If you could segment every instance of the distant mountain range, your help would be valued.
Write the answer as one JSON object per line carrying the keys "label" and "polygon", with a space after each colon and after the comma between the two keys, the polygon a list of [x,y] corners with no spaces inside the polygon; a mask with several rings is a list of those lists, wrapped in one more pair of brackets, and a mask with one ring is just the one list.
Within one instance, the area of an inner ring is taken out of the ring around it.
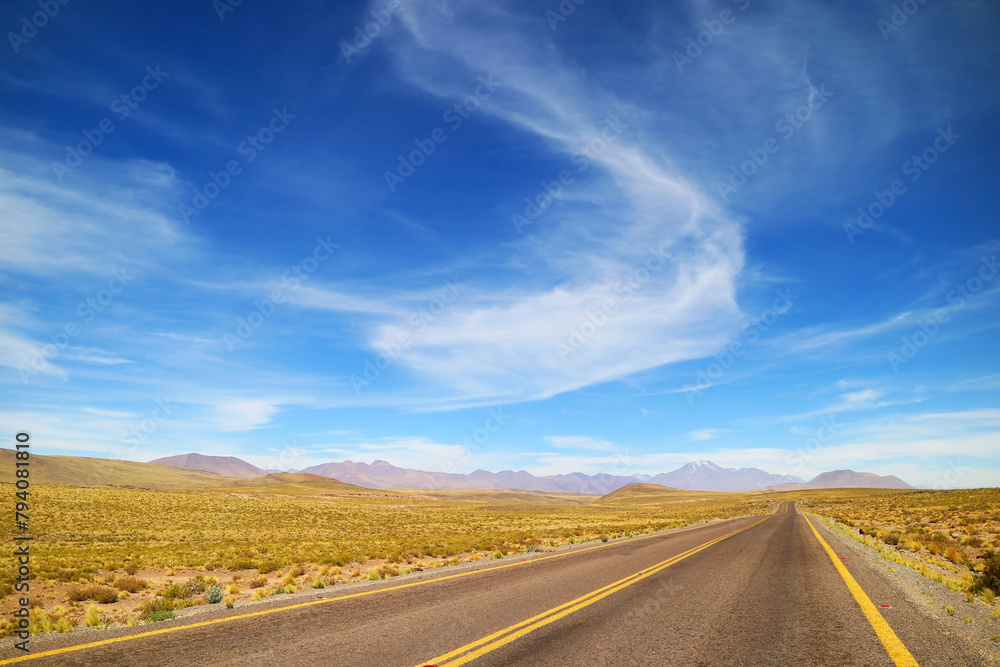
{"label": "distant mountain range", "polygon": [[[494,472],[480,470],[467,474],[431,472],[398,467],[378,459],[371,464],[349,461],[324,463],[294,472],[318,475],[369,488],[388,489],[517,489],[529,491],[561,491],[605,495],[630,484],[649,483],[679,489],[701,491],[749,491],[769,489],[776,490],[818,488],[914,488],[896,477],[842,470],[823,473],[808,482],[793,476],[773,474],[756,468],[724,468],[709,461],[691,462],[674,471],[653,476],[645,475],[622,476],[606,474],[588,475],[581,473],[541,476],[535,476],[523,470]],[[269,473],[235,457],[217,457],[192,454],[156,459],[153,463],[247,479],[265,476]]]}

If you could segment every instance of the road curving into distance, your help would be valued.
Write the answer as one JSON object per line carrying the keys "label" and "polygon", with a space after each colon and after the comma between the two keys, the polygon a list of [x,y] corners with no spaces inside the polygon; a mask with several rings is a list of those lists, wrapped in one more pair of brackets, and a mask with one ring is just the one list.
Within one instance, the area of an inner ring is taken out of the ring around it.
{"label": "road curving into distance", "polygon": [[915,609],[914,605],[837,542],[826,543],[824,529],[813,525],[789,503],[782,503],[773,515],[734,519],[558,553],[500,563],[481,561],[467,569],[447,568],[359,589],[347,587],[319,591],[332,597],[317,601],[314,596],[290,605],[206,613],[165,623],[108,633],[84,632],[33,638],[31,654],[23,655],[5,646],[0,664],[57,665],[131,665],[149,662],[178,665],[334,665],[376,667],[542,665],[976,665],[982,662]]}

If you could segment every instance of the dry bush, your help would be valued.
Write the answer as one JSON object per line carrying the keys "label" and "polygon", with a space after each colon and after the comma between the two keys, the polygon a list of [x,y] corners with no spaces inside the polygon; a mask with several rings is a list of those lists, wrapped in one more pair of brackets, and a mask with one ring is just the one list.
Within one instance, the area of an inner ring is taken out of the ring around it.
{"label": "dry bush", "polygon": [[93,585],[83,587],[75,588],[67,592],[67,600],[74,602],[80,602],[89,600],[93,600],[102,604],[109,604],[117,601],[119,594],[115,589],[103,586]]}
{"label": "dry bush", "polygon": [[137,593],[147,588],[149,583],[147,580],[141,579],[131,576],[121,577],[114,581],[114,586],[120,590],[127,591],[130,593]]}

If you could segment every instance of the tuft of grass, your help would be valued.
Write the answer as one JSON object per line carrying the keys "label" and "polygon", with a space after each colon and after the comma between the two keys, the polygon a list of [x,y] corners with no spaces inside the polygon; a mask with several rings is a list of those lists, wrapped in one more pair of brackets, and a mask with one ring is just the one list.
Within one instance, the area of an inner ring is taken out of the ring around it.
{"label": "tuft of grass", "polygon": [[174,618],[175,616],[172,611],[159,611],[149,613],[146,618],[148,622],[153,623]]}
{"label": "tuft of grass", "polygon": [[950,605],[944,605],[943,607],[947,613],[951,616],[953,616],[955,612],[954,607]]}
{"label": "tuft of grass", "polygon": [[322,579],[316,579],[312,584],[312,588],[316,589],[320,589],[325,588],[325,584]]}
{"label": "tuft of grass", "polygon": [[120,577],[114,581],[114,586],[120,590],[126,591],[130,593],[137,593],[147,588],[149,583],[147,580],[142,579],[131,576],[127,576],[125,577]]}
{"label": "tuft of grass", "polygon": [[92,604],[87,608],[84,620],[88,627],[96,627],[100,625],[101,619],[99,615],[97,606]]}
{"label": "tuft of grass", "polygon": [[72,589],[67,595],[67,600],[73,602],[80,602],[90,600],[103,604],[110,604],[118,601],[119,593],[115,589],[104,586],[93,585]]}
{"label": "tuft of grass", "polygon": [[258,574],[265,575],[278,570],[282,567],[281,563],[273,560],[268,560],[261,563],[258,567]]}

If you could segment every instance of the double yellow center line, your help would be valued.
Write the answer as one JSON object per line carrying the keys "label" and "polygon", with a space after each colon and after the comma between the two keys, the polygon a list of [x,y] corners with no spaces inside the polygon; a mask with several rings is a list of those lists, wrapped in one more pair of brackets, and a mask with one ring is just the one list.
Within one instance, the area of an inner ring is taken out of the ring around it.
{"label": "double yellow center line", "polygon": [[732,536],[758,525],[771,517],[769,516],[748,526],[731,532],[702,544],[622,579],[513,625],[428,661],[422,662],[417,666],[435,665],[439,667],[456,667],[467,663],[579,610],[659,572],[666,568]]}

